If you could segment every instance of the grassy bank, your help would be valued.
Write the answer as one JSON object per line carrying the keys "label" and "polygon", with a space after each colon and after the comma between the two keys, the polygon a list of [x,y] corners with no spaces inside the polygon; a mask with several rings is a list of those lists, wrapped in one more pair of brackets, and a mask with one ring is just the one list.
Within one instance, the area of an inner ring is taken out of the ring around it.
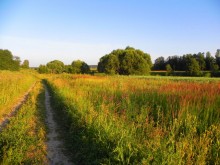
{"label": "grassy bank", "polygon": [[63,129],[63,134],[73,158],[76,162],[84,164],[190,164],[220,164],[220,121],[219,123],[220,113],[219,109],[220,103],[220,86],[219,81],[178,81],[167,79],[162,79],[119,77],[103,77],[81,76],[61,75],[49,77],[47,81],[52,93],[53,106],[56,110],[58,120]]}

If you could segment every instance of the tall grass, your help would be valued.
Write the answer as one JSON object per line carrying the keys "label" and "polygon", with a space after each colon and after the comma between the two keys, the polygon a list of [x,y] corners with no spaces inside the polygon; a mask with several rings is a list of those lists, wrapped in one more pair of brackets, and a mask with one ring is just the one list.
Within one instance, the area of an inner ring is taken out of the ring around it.
{"label": "tall grass", "polygon": [[5,115],[8,115],[13,108],[20,100],[28,90],[36,81],[36,77],[28,72],[16,72],[4,71],[0,71],[0,122],[2,121]]}
{"label": "tall grass", "polygon": [[46,139],[46,131],[44,123],[45,114],[44,99],[44,91],[39,81],[33,89],[30,94],[27,101],[18,112],[15,116],[10,119],[10,123],[0,133],[0,164],[8,165],[25,164],[47,164],[46,151],[46,147],[45,143]]}
{"label": "tall grass", "polygon": [[63,128],[69,150],[73,153],[73,159],[79,163],[86,164],[219,164],[220,162],[220,95],[220,85],[219,81],[178,81],[167,79],[158,79],[126,77],[107,77],[75,76],[64,75],[60,76],[51,76],[47,81],[52,93],[53,105],[56,110],[57,118]]}

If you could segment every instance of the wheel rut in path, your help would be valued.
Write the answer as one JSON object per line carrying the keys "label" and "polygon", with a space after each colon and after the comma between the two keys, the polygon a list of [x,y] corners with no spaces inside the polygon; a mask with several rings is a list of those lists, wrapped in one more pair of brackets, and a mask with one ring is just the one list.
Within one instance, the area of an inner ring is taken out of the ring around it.
{"label": "wheel rut in path", "polygon": [[48,154],[47,155],[49,163],[49,165],[73,165],[64,154],[63,152],[64,150],[63,143],[59,138],[59,134],[57,131],[57,125],[53,117],[54,114],[52,109],[50,99],[50,95],[46,85],[44,85],[45,91],[45,97],[46,115],[46,121],[49,131],[47,135],[48,141],[46,142],[47,146],[47,150]]}

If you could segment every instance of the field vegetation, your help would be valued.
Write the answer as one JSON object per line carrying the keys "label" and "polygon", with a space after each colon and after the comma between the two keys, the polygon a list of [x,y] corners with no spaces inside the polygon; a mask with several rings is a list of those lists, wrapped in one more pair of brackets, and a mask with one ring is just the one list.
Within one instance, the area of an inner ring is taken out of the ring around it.
{"label": "field vegetation", "polygon": [[20,164],[47,164],[46,151],[46,147],[45,143],[46,139],[45,117],[44,98],[44,91],[40,82],[38,81],[30,93],[29,97],[25,103],[17,113],[15,116],[10,119],[10,123],[0,132],[0,164],[8,165],[15,164],[13,165]]}
{"label": "field vegetation", "polygon": [[35,83],[37,79],[35,75],[31,72],[26,71],[16,72],[4,71],[0,71],[0,122],[2,121],[5,115],[9,114],[16,104],[20,102],[21,98],[27,93],[28,89],[30,89]]}
{"label": "field vegetation", "polygon": [[30,88],[30,93],[26,101],[15,115],[10,118],[10,122],[5,128],[1,129],[0,136],[0,164],[47,164],[46,130],[45,121],[44,93],[43,84],[39,81],[43,80],[50,90],[53,109],[56,112],[54,116],[58,124],[61,138],[65,140],[65,144],[68,153],[76,164],[220,164],[220,82],[218,78],[192,77],[175,77],[169,76],[165,77],[155,76],[97,76],[62,74],[55,74],[39,75],[35,72],[26,70],[18,72],[0,71],[0,114],[2,119],[11,112],[13,108]]}
{"label": "field vegetation", "polygon": [[74,161],[83,164],[219,164],[220,162],[220,94],[220,84],[218,80],[206,79],[195,80],[190,78],[180,79],[170,79],[142,77],[104,77],[88,76],[56,75],[48,78],[47,83],[51,90],[54,109],[56,110],[56,117],[59,124],[63,129],[63,137]]}

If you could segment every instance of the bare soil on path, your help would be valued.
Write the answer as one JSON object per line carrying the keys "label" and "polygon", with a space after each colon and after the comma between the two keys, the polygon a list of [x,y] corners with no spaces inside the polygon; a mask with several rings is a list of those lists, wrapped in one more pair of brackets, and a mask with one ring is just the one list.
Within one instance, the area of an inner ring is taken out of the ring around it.
{"label": "bare soil on path", "polygon": [[49,130],[47,137],[48,138],[47,145],[47,149],[48,153],[47,158],[48,156],[49,165],[70,165],[74,164],[72,163],[68,160],[67,156],[65,156],[63,152],[64,150],[63,143],[59,137],[59,133],[57,130],[57,125],[53,117],[54,114],[52,109],[50,101],[50,97],[49,92],[46,86],[44,86],[45,88],[45,96],[46,114],[46,120],[47,126]]}

